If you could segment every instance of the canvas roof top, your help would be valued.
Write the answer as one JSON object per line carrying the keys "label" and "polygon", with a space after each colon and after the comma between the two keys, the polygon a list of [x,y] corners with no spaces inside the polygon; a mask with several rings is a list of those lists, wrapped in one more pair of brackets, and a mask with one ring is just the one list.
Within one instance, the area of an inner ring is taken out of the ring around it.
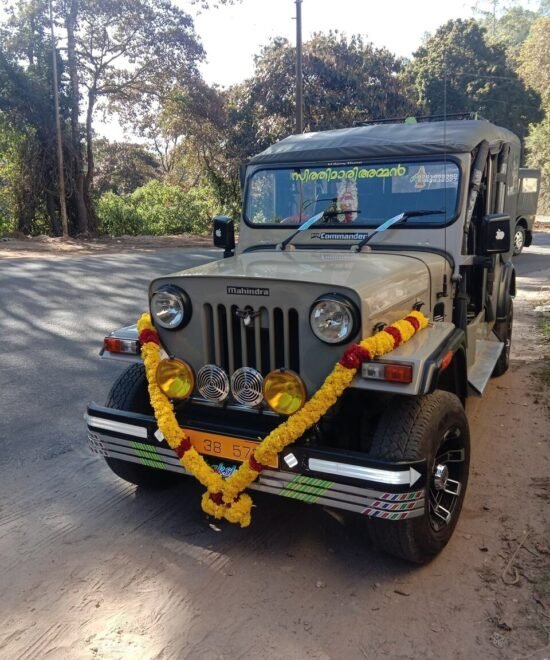
{"label": "canvas roof top", "polygon": [[515,144],[519,149],[519,139],[510,131],[484,120],[451,120],[444,122],[424,122],[413,124],[383,124],[362,126],[289,136],[273,145],[251,159],[250,164],[292,163],[350,161],[387,156],[409,156],[435,154],[469,153],[485,139],[489,142],[491,149],[498,147],[505,142]]}

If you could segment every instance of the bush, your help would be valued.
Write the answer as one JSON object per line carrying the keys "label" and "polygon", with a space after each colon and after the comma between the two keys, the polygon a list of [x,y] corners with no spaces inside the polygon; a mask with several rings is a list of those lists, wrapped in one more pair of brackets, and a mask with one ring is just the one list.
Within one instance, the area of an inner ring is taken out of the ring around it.
{"label": "bush", "polygon": [[97,208],[101,232],[116,235],[128,234],[133,235],[141,234],[154,235],[176,234],[185,232],[199,234],[210,230],[210,220],[215,211],[216,205],[212,191],[206,187],[196,187],[186,191],[176,186],[153,180],[128,195],[121,196],[111,192],[104,193],[98,201]]}

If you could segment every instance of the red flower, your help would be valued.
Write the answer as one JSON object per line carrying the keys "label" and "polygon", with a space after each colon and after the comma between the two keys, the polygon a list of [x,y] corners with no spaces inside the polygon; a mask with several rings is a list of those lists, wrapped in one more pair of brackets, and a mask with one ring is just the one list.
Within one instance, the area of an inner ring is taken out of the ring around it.
{"label": "red flower", "polygon": [[139,337],[139,341],[142,345],[148,342],[152,342],[158,345],[160,345],[159,337],[157,332],[149,329],[145,329],[140,332]]}
{"label": "red flower", "polygon": [[214,503],[218,505],[222,505],[223,503],[223,493],[220,491],[216,493],[210,493],[209,497]]}
{"label": "red flower", "polygon": [[385,332],[392,336],[393,340],[394,338],[395,346],[393,347],[397,348],[402,342],[402,336],[400,331],[396,328],[391,326],[388,326],[384,328]]}
{"label": "red flower", "polygon": [[357,344],[355,344],[348,348],[338,363],[348,369],[358,369],[362,363],[362,362],[367,361],[372,359],[369,351]]}
{"label": "red flower", "polygon": [[182,440],[178,446],[176,447],[175,451],[179,459],[180,458],[181,459],[185,453],[187,451],[191,448],[192,444],[190,438],[186,436]]}
{"label": "red flower", "polygon": [[415,317],[411,316],[408,316],[404,318],[404,320],[409,322],[413,327],[416,333],[418,331],[420,327],[420,323],[419,322]]}
{"label": "red flower", "polygon": [[265,466],[264,466],[256,460],[253,454],[252,453],[249,459],[249,464],[252,469],[259,473],[263,470]]}

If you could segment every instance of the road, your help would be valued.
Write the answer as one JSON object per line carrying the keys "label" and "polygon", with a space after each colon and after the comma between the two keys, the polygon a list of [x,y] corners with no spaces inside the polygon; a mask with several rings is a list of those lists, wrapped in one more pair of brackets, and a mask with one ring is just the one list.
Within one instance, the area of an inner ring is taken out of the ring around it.
{"label": "road", "polygon": [[[190,480],[167,492],[147,494],[117,479],[86,447],[83,413],[89,400],[103,401],[121,366],[96,357],[103,334],[136,318],[146,307],[147,285],[151,278],[214,259],[219,253],[205,248],[50,259],[6,259],[0,262],[0,327],[3,346],[0,368],[0,658],[71,658],[203,658],[470,658],[508,658],[543,646],[530,584],[524,579],[514,588],[500,584],[498,575],[527,525],[532,531],[531,540],[543,536],[546,521],[536,496],[525,498],[535,479],[543,479],[550,473],[545,411],[531,400],[532,367],[517,365],[506,375],[490,384],[486,397],[467,406],[474,440],[473,470],[463,514],[451,545],[429,566],[417,568],[380,556],[368,547],[357,521],[306,504],[255,494],[254,524],[245,531],[226,524],[213,529],[199,507],[201,489]],[[548,269],[549,234],[537,234],[537,245],[516,260],[519,274],[528,279]],[[512,602],[516,602],[508,616],[510,632],[501,626],[502,602]]]}

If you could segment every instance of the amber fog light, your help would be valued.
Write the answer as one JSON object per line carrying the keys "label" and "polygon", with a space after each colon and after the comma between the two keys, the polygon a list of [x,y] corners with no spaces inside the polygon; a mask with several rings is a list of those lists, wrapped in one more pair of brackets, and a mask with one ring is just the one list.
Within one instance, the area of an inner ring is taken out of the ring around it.
{"label": "amber fog light", "polygon": [[159,363],[156,373],[156,379],[159,386],[162,391],[168,398],[173,399],[183,400],[189,397],[194,389],[195,379],[193,371],[190,365],[181,360],[172,358],[163,360]]}
{"label": "amber fog light", "polygon": [[264,381],[263,388],[264,399],[271,409],[281,415],[290,415],[301,409],[305,402],[307,397],[305,385],[299,375],[290,370],[281,369],[270,372],[266,377]]}

